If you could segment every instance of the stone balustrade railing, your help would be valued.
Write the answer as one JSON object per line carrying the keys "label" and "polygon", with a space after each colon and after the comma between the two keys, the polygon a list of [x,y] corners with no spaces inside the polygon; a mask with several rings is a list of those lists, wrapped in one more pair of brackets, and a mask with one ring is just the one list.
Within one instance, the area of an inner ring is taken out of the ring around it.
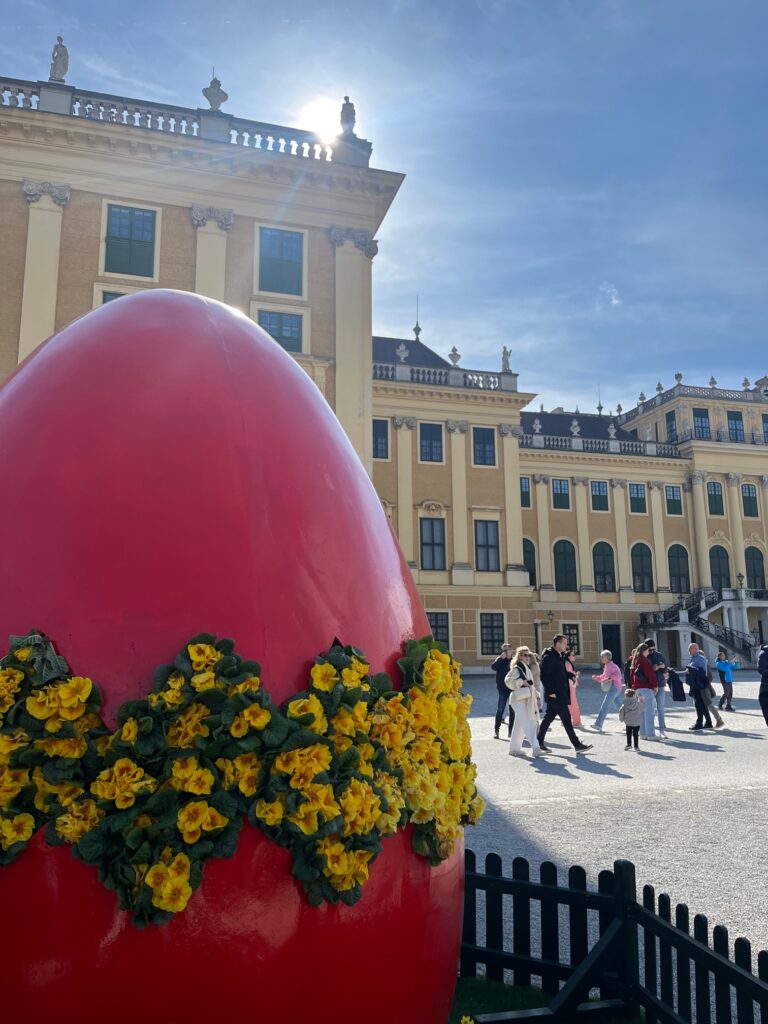
{"label": "stone balustrade railing", "polygon": [[[83,120],[102,123],[224,143],[284,156],[315,160],[367,166],[370,153],[370,144],[355,137],[331,145],[325,142],[315,133],[295,128],[242,118],[220,111],[187,108],[171,104],[156,103],[85,90],[62,84],[36,83],[9,78],[0,78],[0,107],[17,108],[64,115]],[[340,145],[343,152],[334,153]]]}
{"label": "stone balustrade railing", "polygon": [[458,367],[438,368],[413,366],[407,363],[392,364],[375,362],[373,366],[373,379],[381,381],[395,381],[446,387],[507,392],[517,391],[517,374],[509,372],[498,373],[475,370],[467,370]]}
{"label": "stone balustrade railing", "polygon": [[519,439],[520,446],[526,448],[536,448],[550,450],[562,450],[609,454],[670,458],[681,458],[676,445],[645,441],[629,441],[622,439],[592,439],[573,436],[535,434],[523,434]]}
{"label": "stone balustrade railing", "polygon": [[754,402],[765,403],[765,399],[760,392],[747,389],[743,390],[722,389],[715,387],[711,387],[676,384],[676,385],[649,398],[643,402],[639,402],[636,408],[627,411],[616,417],[617,421],[622,424],[670,401],[686,397],[715,400],[726,402]]}

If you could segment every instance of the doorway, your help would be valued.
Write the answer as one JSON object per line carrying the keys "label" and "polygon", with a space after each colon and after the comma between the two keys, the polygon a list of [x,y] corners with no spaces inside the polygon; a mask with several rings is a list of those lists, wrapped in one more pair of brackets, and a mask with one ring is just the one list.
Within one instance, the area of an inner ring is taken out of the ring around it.
{"label": "doorway", "polygon": [[609,650],[612,652],[613,660],[616,664],[623,665],[623,659],[621,629],[621,624],[617,623],[608,623],[606,624],[601,624],[601,637],[602,649]]}

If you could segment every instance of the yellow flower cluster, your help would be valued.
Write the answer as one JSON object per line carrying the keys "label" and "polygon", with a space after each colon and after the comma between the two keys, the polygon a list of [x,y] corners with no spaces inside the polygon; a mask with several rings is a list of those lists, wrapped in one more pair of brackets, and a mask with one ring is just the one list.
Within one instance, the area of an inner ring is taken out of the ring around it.
{"label": "yellow flower cluster", "polygon": [[31,780],[35,787],[34,806],[41,813],[48,814],[57,802],[63,807],[67,807],[83,794],[83,787],[73,782],[65,781],[54,783],[48,782],[41,767],[34,767]]}
{"label": "yellow flower cluster", "polygon": [[271,712],[257,703],[253,703],[237,715],[230,726],[230,732],[233,737],[238,738],[244,737],[250,729],[261,731],[266,728],[271,719]]}
{"label": "yellow flower cluster", "polygon": [[230,820],[210,806],[205,800],[190,802],[180,809],[177,816],[177,827],[185,843],[192,845],[198,841],[204,832],[211,832],[225,827]]}
{"label": "yellow flower cluster", "polygon": [[365,850],[347,850],[343,844],[333,837],[329,837],[318,841],[316,845],[317,852],[325,858],[325,864],[324,873],[335,890],[339,892],[348,891],[356,885],[363,885],[368,879],[368,865],[372,857],[372,852]]}
{"label": "yellow flower cluster", "polygon": [[104,769],[90,787],[90,792],[101,799],[114,802],[117,809],[121,810],[133,806],[138,795],[153,792],[157,784],[156,780],[130,758],[119,758],[111,767]]}
{"label": "yellow flower cluster", "polygon": [[90,679],[78,676],[73,676],[54,685],[32,691],[26,702],[26,709],[32,717],[45,722],[45,730],[51,733],[57,733],[65,722],[73,722],[85,714],[86,707],[93,685]]}
{"label": "yellow flower cluster", "polygon": [[72,844],[79,842],[83,835],[92,830],[105,816],[105,812],[97,807],[96,802],[90,799],[70,803],[66,811],[61,814],[56,818],[54,827],[57,834],[65,843]]}
{"label": "yellow flower cluster", "polygon": [[25,813],[20,813],[11,818],[0,818],[0,849],[6,851],[17,843],[27,842],[32,836],[34,829],[34,820],[31,814]]}
{"label": "yellow flower cluster", "polygon": [[232,759],[220,758],[216,760],[215,764],[221,775],[223,787],[228,791],[236,787],[243,796],[250,797],[256,793],[261,763],[255,753],[248,753],[239,755]]}
{"label": "yellow flower cluster", "polygon": [[152,905],[161,910],[177,913],[185,909],[192,892],[189,882],[191,864],[188,855],[180,853],[172,857],[172,851],[167,846],[161,854],[160,860],[147,869],[144,881],[152,890]]}
{"label": "yellow flower cluster", "polygon": [[324,744],[314,744],[310,746],[289,751],[279,754],[275,760],[274,764],[277,771],[290,777],[290,786],[295,789],[303,789],[320,773],[329,769],[331,765],[332,755],[330,748]]}
{"label": "yellow flower cluster", "polygon": [[210,711],[206,706],[198,703],[192,703],[179,715],[168,730],[168,745],[173,748],[182,749],[187,749],[195,745],[195,740],[199,737],[204,738],[210,736],[210,729],[205,723],[205,719],[209,717]]}
{"label": "yellow flower cluster", "polygon": [[197,758],[190,756],[176,759],[172,765],[172,775],[169,781],[171,786],[179,791],[199,795],[206,795],[210,794],[215,782],[214,774],[209,769],[201,767]]}
{"label": "yellow flower cluster", "polygon": [[12,706],[15,702],[16,696],[25,677],[23,673],[12,668],[4,668],[0,670],[0,725],[2,725],[5,714]]}

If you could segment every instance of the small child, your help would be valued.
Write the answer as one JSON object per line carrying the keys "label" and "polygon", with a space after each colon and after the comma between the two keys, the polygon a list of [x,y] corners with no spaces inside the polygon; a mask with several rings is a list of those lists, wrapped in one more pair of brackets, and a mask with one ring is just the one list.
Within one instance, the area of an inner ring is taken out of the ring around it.
{"label": "small child", "polygon": [[623,703],[619,711],[620,720],[625,724],[627,742],[624,750],[630,750],[634,743],[634,750],[639,753],[639,730],[642,720],[642,712],[641,703],[634,689],[626,688]]}

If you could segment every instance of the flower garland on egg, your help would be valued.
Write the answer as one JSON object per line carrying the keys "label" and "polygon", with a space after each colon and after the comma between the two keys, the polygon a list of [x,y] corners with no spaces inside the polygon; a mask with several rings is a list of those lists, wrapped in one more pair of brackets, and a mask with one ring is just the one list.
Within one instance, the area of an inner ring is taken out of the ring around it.
{"label": "flower garland on egg", "polygon": [[384,838],[411,823],[414,850],[435,865],[450,855],[463,826],[478,821],[484,806],[477,792],[467,716],[472,698],[462,694],[458,662],[432,637],[408,642],[400,660],[405,688],[397,692],[387,674],[371,675],[363,651],[336,643],[312,666],[308,688],[277,707],[261,684],[259,664],[236,655],[233,641],[202,634],[192,639],[171,665],[159,667],[147,698],[125,702],[118,711],[118,729],[110,734],[100,716],[102,694],[90,679],[72,674],[42,633],[11,638],[9,654],[0,661],[0,866],[10,864],[44,824],[49,845],[70,845],[75,855],[98,868],[101,883],[112,889],[137,926],[162,923],[184,909],[201,880],[206,859],[233,856],[244,817],[292,854],[293,872],[311,903],[356,903]]}

